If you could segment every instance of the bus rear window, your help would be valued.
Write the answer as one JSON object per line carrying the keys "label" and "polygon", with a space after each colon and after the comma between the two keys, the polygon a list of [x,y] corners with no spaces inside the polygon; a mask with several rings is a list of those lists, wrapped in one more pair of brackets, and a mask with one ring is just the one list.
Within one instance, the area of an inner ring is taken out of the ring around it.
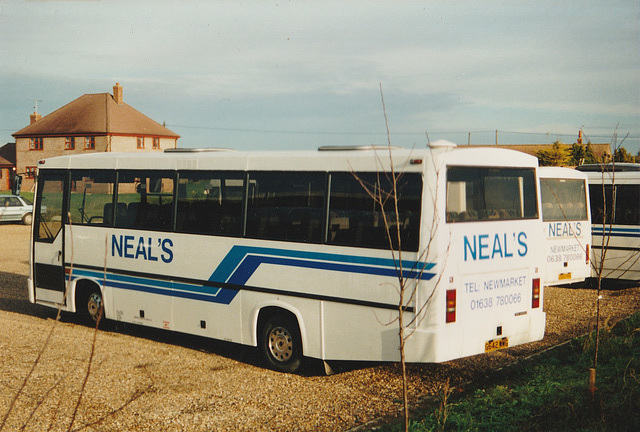
{"label": "bus rear window", "polygon": [[538,217],[535,174],[534,169],[510,168],[452,167],[448,167],[447,176],[447,222],[462,222],[496,220],[534,219]]}
{"label": "bus rear window", "polygon": [[542,217],[544,221],[556,221],[587,220],[586,191],[585,181],[578,179],[542,178],[541,183]]}

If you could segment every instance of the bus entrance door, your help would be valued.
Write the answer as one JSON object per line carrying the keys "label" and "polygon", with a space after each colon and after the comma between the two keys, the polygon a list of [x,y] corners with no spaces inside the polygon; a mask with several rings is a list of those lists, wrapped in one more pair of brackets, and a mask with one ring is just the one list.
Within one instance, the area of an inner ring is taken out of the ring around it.
{"label": "bus entrance door", "polygon": [[66,174],[62,171],[43,171],[39,177],[36,199],[36,204],[33,235],[34,239],[33,246],[33,272],[36,300],[49,303],[60,304],[65,304],[64,247],[64,210],[65,206]]}

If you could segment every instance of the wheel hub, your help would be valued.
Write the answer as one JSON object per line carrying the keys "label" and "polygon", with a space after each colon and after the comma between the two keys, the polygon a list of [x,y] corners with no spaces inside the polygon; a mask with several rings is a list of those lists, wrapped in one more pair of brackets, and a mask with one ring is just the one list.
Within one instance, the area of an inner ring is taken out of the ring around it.
{"label": "wheel hub", "polygon": [[102,299],[100,295],[96,293],[92,293],[89,297],[87,307],[88,312],[91,318],[95,321],[97,321],[99,316],[102,305]]}
{"label": "wheel hub", "polygon": [[289,360],[293,353],[293,341],[291,336],[287,330],[281,327],[275,327],[269,334],[269,349],[272,356],[277,360],[281,362],[285,362]]}

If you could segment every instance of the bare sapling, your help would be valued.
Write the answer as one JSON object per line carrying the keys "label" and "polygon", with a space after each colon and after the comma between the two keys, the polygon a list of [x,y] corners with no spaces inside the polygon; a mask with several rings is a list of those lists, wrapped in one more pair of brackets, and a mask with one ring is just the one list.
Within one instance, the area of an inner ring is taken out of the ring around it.
{"label": "bare sapling", "polygon": [[[601,319],[601,307],[603,282],[612,272],[605,274],[605,264],[611,239],[611,235],[616,216],[617,198],[616,175],[616,159],[612,158],[610,168],[604,159],[600,169],[601,179],[599,190],[602,197],[603,207],[601,224],[602,235],[599,247],[600,252],[593,251],[593,258],[591,262],[596,281],[596,297],[595,336],[593,362],[589,370],[588,385],[588,390],[593,402],[595,402],[596,380],[599,350]],[[615,270],[624,270],[638,260],[640,256],[630,255],[617,266]],[[614,131],[610,146],[614,150],[612,154],[621,147],[626,137],[617,145],[617,131]],[[605,181],[605,176],[610,176],[610,194],[607,194],[609,183]]]}
{"label": "bare sapling", "polygon": [[[409,401],[407,368],[405,350],[406,342],[425,315],[426,311],[435,292],[435,288],[439,283],[439,277],[435,283],[434,287],[425,299],[421,299],[420,305],[415,308],[412,314],[407,314],[410,305],[416,303],[416,298],[418,294],[418,282],[421,278],[425,269],[426,258],[432,245],[435,241],[438,222],[438,212],[434,211],[433,222],[427,238],[411,268],[405,268],[406,263],[403,258],[401,214],[399,203],[402,194],[401,183],[405,167],[401,166],[397,168],[394,160],[391,142],[389,126],[383,92],[380,84],[380,90],[387,137],[387,149],[386,154],[377,155],[379,168],[377,172],[375,184],[366,181],[353,172],[355,178],[380,210],[380,214],[397,276],[396,290],[398,295],[397,312],[397,317],[383,324],[388,325],[398,324],[398,346],[402,376],[402,390],[403,412],[405,430],[408,430],[409,420]],[[437,191],[429,191],[434,209],[437,199]],[[430,159],[434,164],[433,169],[437,174],[437,168],[431,157]],[[389,186],[386,188],[382,187],[383,183]]]}

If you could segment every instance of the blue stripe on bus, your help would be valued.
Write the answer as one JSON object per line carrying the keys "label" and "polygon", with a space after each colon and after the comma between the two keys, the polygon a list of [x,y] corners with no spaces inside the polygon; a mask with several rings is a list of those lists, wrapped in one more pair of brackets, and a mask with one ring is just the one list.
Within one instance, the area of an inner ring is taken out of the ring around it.
{"label": "blue stripe on bus", "polygon": [[[119,274],[112,272],[106,272],[106,279],[107,285],[125,288],[134,285],[147,286],[153,289],[169,291],[172,290],[182,290],[191,291],[212,296],[216,296],[222,288],[213,286],[191,284],[168,280],[154,279],[143,277]],[[101,271],[73,268],[73,274],[75,277],[80,276],[91,277],[104,285],[105,280],[105,273]]]}
{"label": "blue stripe on bus", "polygon": [[[331,268],[330,263],[354,264],[350,269],[356,269],[355,265],[368,266],[369,268],[384,267],[395,270],[397,263],[393,259],[335,254],[268,248],[245,246],[234,246],[225,257],[210,277],[208,281],[223,282],[228,282],[244,260],[249,256],[279,257],[292,259],[305,260],[311,263],[317,262],[318,268],[336,271],[342,271],[362,273],[364,271],[351,271],[346,268],[340,270]],[[417,261],[403,261],[403,269],[407,269],[416,273],[426,275],[432,273],[424,273],[434,267],[436,263],[425,263]],[[325,267],[321,266],[322,262],[327,263]],[[382,274],[373,272],[370,274]]]}
{"label": "blue stripe on bus", "polygon": [[[228,280],[229,283],[244,285],[261,264],[270,264],[313,269],[318,269],[332,271],[393,277],[397,277],[397,271],[393,268],[372,267],[332,262],[326,262],[302,260],[279,257],[248,255]],[[416,271],[407,270],[403,270],[403,278],[416,278],[425,280],[429,280],[436,274],[424,272],[420,273]]]}
{"label": "blue stripe on bus", "polygon": [[168,296],[199,300],[204,301],[217,303],[228,304],[233,298],[238,291],[233,290],[218,288],[215,293],[207,294],[203,294],[199,288],[208,288],[206,287],[192,287],[196,291],[188,291],[172,289],[167,289],[148,285],[149,280],[150,279],[142,279],[148,284],[144,285],[133,283],[111,282],[107,284],[112,287],[135,291]]}
{"label": "blue stripe on bus", "polygon": [[[243,285],[249,280],[261,264],[269,264],[292,267],[315,269],[348,273],[376,275],[388,277],[397,277],[396,262],[392,259],[277,249],[241,246],[234,246],[216,268],[208,280],[213,283]],[[229,304],[238,294],[238,289],[192,284],[118,274],[109,271],[105,276],[104,272],[75,268],[73,272],[74,278],[81,276],[91,277],[99,281],[106,279],[106,284],[116,288],[225,304]],[[425,263],[417,261],[403,261],[403,277],[425,280],[431,280],[436,274],[428,271],[434,267],[436,263]]]}
{"label": "blue stripe on bus", "polygon": [[592,235],[602,235],[605,233],[615,237],[640,237],[640,228],[636,229],[637,228],[615,228],[617,227],[609,228],[610,227],[605,228],[593,226],[592,229]]}

